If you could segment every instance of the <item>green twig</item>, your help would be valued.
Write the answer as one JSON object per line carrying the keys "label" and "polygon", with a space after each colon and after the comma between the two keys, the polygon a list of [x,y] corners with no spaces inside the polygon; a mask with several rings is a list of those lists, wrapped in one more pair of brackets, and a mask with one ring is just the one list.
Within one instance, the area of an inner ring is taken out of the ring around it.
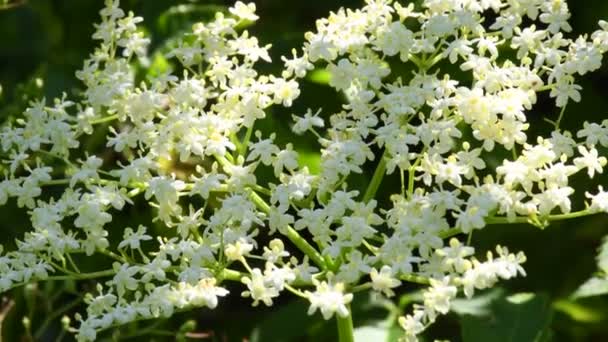
{"label": "green twig", "polygon": [[[323,258],[320,253],[303,238],[300,235],[295,229],[288,225],[284,233],[291,242],[299,249],[305,254],[316,264],[323,269],[326,269],[326,264]],[[256,192],[252,191],[250,193],[250,198],[259,209],[266,213],[270,213],[271,208]]]}
{"label": "green twig", "polygon": [[249,127],[248,127],[244,138],[239,147],[238,152],[239,155],[244,155],[247,150],[249,142],[250,141],[253,130],[253,124]]}
{"label": "green twig", "polygon": [[560,111],[560,113],[557,120],[555,122],[555,129],[559,131],[559,127],[564,115],[567,104],[565,104]]}
{"label": "green twig", "polygon": [[385,157],[389,153],[385,150],[378,163],[375,170],[371,180],[364,194],[363,198],[363,202],[367,203],[368,202],[375,197],[375,195],[379,187],[386,172],[386,162]]}
{"label": "green twig", "polygon": [[354,342],[353,325],[352,317],[351,312],[350,305],[348,305],[348,315],[345,317],[341,317],[340,315],[336,315],[337,326],[338,330],[339,342]]}
{"label": "green twig", "polygon": [[54,311],[47,315],[44,321],[36,331],[34,335],[35,340],[40,340],[43,334],[50,323],[63,314],[79,304],[82,300],[82,295],[76,299],[66,304]]}

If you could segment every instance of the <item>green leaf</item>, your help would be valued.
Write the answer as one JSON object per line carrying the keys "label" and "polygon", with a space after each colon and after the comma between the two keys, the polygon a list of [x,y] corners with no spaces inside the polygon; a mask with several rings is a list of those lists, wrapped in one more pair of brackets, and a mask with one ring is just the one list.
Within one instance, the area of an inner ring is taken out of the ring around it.
{"label": "green leaf", "polygon": [[270,315],[255,327],[251,334],[250,341],[255,342],[274,341],[276,342],[297,340],[306,335],[310,327],[319,321],[319,315],[309,316],[307,313],[308,305],[302,301],[297,300],[281,307]]}
{"label": "green leaf", "polygon": [[587,297],[608,294],[608,236],[604,237],[602,245],[598,249],[598,254],[596,258],[597,264],[601,275],[592,277],[589,279],[578,288],[573,295],[573,298]]}
{"label": "green leaf", "polygon": [[608,273],[608,236],[604,237],[602,245],[600,246],[598,250],[597,263],[600,270],[606,273]]}
{"label": "green leaf", "polygon": [[574,298],[578,298],[594,296],[603,295],[608,294],[608,278],[604,277],[592,277],[580,286],[573,295]]}
{"label": "green leaf", "polygon": [[553,306],[555,310],[564,313],[574,321],[584,323],[597,323],[601,322],[604,318],[604,314],[602,312],[590,307],[588,307],[574,301],[568,300],[559,300],[555,302],[554,301]]}
{"label": "green leaf", "polygon": [[311,174],[320,174],[321,154],[318,152],[310,151],[306,150],[298,150],[299,162],[300,165],[308,167]]}
{"label": "green leaf", "polygon": [[493,302],[489,314],[480,317],[468,315],[461,316],[463,342],[483,342],[487,341],[500,342],[539,341],[545,341],[550,334],[549,327],[552,317],[552,308],[548,296],[541,294],[522,293],[499,299]]}
{"label": "green leaf", "polygon": [[487,292],[470,299],[462,298],[458,298],[453,300],[451,304],[451,311],[461,315],[482,316],[486,316],[490,314],[491,308],[492,303],[499,298],[503,296],[503,291],[500,289],[496,289]]}
{"label": "green leaf", "polygon": [[169,71],[171,67],[170,63],[167,60],[160,52],[156,52],[153,57],[152,61],[149,68],[148,67],[147,75],[151,77],[155,77],[163,74]]}

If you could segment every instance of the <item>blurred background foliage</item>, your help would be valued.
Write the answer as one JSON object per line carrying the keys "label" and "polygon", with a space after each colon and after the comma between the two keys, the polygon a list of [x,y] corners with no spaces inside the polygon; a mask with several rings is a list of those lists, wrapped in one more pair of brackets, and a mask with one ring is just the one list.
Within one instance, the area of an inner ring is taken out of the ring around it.
{"label": "blurred background foliage", "polygon": [[[525,266],[529,276],[502,283],[501,288],[479,293],[472,301],[458,300],[454,303],[454,312],[440,319],[425,336],[425,340],[478,341],[608,341],[608,295],[578,301],[571,298],[573,291],[596,271],[594,256],[601,237],[608,234],[608,218],[604,215],[553,224],[544,230],[527,225],[491,226],[474,234],[473,241],[480,256],[497,244],[508,246],[512,251],[523,250],[529,259]],[[65,93],[71,98],[78,98],[82,85],[73,75],[95,46],[91,38],[103,1],[45,0],[0,0],[0,124],[17,119],[32,99],[45,97],[48,101]],[[183,341],[188,340],[231,341],[332,341],[336,339],[334,321],[323,321],[319,315],[306,316],[307,303],[284,296],[271,308],[260,307],[252,309],[249,301],[239,298],[239,287],[228,287],[235,292],[223,300],[215,311],[199,310],[178,314],[170,319],[153,322],[137,322],[102,335],[101,340]],[[65,314],[72,316],[82,310],[82,294],[95,288],[93,283],[57,282],[32,285],[3,294],[0,306],[1,341],[39,341],[72,340],[71,335],[63,336],[59,320]],[[314,21],[343,6],[353,8],[363,5],[361,0],[256,0],[261,20],[249,29],[263,44],[272,43],[271,55],[276,63],[294,47],[302,46],[304,32],[314,29]],[[234,1],[122,0],[122,6],[145,18],[143,27],[152,38],[150,53],[151,73],[175,66],[163,57],[180,33],[189,30],[194,22],[208,20],[217,10],[225,11]],[[294,136],[289,130],[290,113],[304,113],[307,107],[321,108],[327,116],[340,108],[342,98],[327,86],[327,76],[320,70],[301,83],[302,95],[290,109],[276,109],[255,127],[267,133],[276,132],[278,143],[292,142],[313,172],[318,169],[319,154],[317,145],[309,138]],[[416,286],[403,286],[394,303],[371,298],[369,294],[358,293],[353,306],[357,340],[362,341],[392,341],[400,335],[394,319],[408,309],[419,296]],[[562,127],[575,131],[587,120],[598,122],[608,117],[608,68],[604,67],[599,71],[582,78],[583,102],[569,104]],[[608,1],[571,1],[573,31],[570,37],[595,30],[599,19],[608,19]],[[29,227],[26,212],[10,203],[0,208],[0,243],[10,249]],[[544,93],[529,118],[534,127],[529,136],[546,134],[550,128],[541,118],[555,119],[557,113]],[[144,206],[134,206],[130,212],[115,213],[112,226],[136,225],[137,221],[150,221]],[[586,190],[597,184],[608,184],[608,177],[591,180],[580,177],[574,180],[576,210],[581,208]],[[370,164],[364,174],[351,176],[347,182],[355,187],[364,188],[375,166]],[[86,142],[96,153],[103,154],[103,131]],[[260,65],[260,71],[279,74],[281,63]],[[398,183],[387,177],[379,190],[386,193]]]}

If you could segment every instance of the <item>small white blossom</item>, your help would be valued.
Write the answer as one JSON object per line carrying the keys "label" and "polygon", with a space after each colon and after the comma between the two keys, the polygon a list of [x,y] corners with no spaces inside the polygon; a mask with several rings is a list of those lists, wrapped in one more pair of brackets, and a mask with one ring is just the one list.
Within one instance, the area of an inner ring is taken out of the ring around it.
{"label": "small white blossom", "polygon": [[229,8],[229,12],[241,19],[252,21],[255,21],[260,18],[256,15],[255,16],[256,7],[255,3],[250,3],[246,4],[238,0],[233,7]]}
{"label": "small white blossom", "polygon": [[344,294],[344,284],[340,283],[332,284],[325,281],[315,283],[316,289],[314,292],[307,291],[305,292],[310,302],[310,306],[308,312],[311,316],[318,308],[323,316],[325,320],[330,319],[335,313],[341,317],[346,317],[350,314],[347,305],[352,301],[353,295],[349,293]]}
{"label": "small white blossom", "polygon": [[372,288],[376,291],[381,292],[390,297],[394,295],[392,289],[401,285],[401,281],[393,277],[392,271],[390,266],[384,264],[379,273],[374,267],[370,273],[370,275],[372,282]]}

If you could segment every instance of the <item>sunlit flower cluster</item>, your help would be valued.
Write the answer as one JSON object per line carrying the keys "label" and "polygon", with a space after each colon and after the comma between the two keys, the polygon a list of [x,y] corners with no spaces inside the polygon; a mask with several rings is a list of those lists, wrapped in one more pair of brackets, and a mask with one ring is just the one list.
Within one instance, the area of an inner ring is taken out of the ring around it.
{"label": "sunlit flower cluster", "polygon": [[[32,224],[12,251],[0,251],[0,291],[66,274],[76,280],[95,279],[98,292],[86,295],[86,314],[78,315],[77,339],[94,340],[100,331],[136,320],[164,317],[195,307],[215,308],[228,293],[223,282],[238,282],[253,305],[271,305],[285,290],[310,301],[309,315],[319,311],[323,318],[349,319],[353,294],[365,288],[391,298],[405,282],[423,285],[422,301],[398,320],[406,341],[414,341],[439,315],[449,313],[452,299],[494,286],[498,281],[524,275],[525,256],[500,246],[482,257],[470,242],[472,233],[491,224],[526,223],[544,227],[554,220],[608,212],[608,194],[602,187],[585,193],[589,203],[571,203],[570,176],[581,172],[594,181],[608,163],[601,154],[608,146],[608,121],[581,124],[579,132],[568,132],[559,127],[568,102],[582,100],[576,77],[598,69],[608,46],[608,23],[601,21],[593,34],[569,40],[562,32],[571,31],[567,2],[558,0],[424,0],[420,8],[390,0],[367,0],[363,9],[339,10],[316,22],[316,31],[306,33],[304,46],[281,58],[283,69],[279,76],[259,73],[258,63],[272,63],[268,45],[263,45],[244,28],[258,19],[255,4],[238,3],[208,22],[196,24],[167,53],[180,72],[167,71],[145,80],[138,80],[134,65],[148,66],[147,47],[150,41],[137,26],[143,19],[120,9],[118,0],[107,0],[93,38],[100,44],[76,75],[86,86],[81,100],[56,99],[50,106],[43,99],[30,105],[21,118],[0,130],[0,146],[3,157],[0,206],[13,199],[27,210]],[[316,102],[304,113],[293,113],[293,132],[318,143],[320,170],[312,173],[291,143],[279,146],[274,135],[255,130],[256,121],[265,118],[271,106],[290,107],[299,98],[302,79],[312,70],[330,75],[328,85],[345,99],[340,112],[325,113]],[[547,115],[547,135],[530,136],[527,116],[543,91],[555,100],[555,115]],[[138,203],[147,203],[153,215],[152,223],[117,228],[112,217]],[[87,273],[78,271],[80,254],[102,256],[109,268]],[[92,156],[81,141],[101,132],[108,153]],[[362,189],[350,176],[374,170]],[[399,189],[380,189],[384,177],[401,181]],[[456,67],[460,72],[451,75],[444,70]],[[510,155],[496,163],[494,155]]]}

